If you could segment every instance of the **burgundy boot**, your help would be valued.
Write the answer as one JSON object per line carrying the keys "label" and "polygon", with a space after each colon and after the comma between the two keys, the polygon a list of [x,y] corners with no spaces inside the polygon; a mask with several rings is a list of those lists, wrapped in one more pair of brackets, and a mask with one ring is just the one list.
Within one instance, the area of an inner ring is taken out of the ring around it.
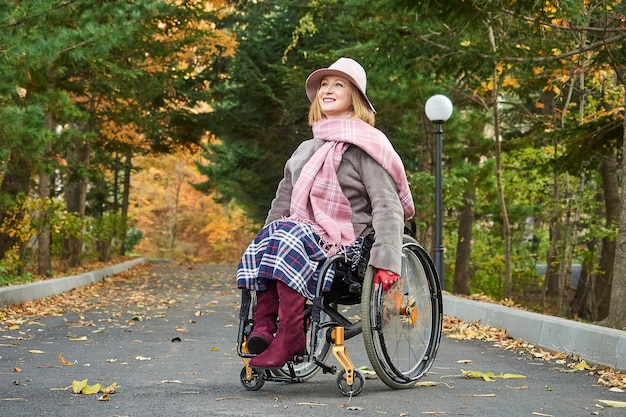
{"label": "burgundy boot", "polygon": [[273,340],[276,329],[276,321],[278,314],[279,299],[276,287],[276,281],[267,279],[267,289],[264,291],[256,291],[256,305],[254,313],[254,323],[252,332],[248,338],[247,345],[248,351],[253,354],[259,354],[265,350]]}
{"label": "burgundy boot", "polygon": [[299,293],[289,287],[281,281],[277,281],[276,286],[280,300],[278,309],[279,325],[278,330],[274,339],[271,343],[268,349],[261,354],[251,359],[250,366],[257,368],[269,369],[280,368],[292,357],[306,348],[306,337],[304,331],[304,326],[303,313],[305,298]]}

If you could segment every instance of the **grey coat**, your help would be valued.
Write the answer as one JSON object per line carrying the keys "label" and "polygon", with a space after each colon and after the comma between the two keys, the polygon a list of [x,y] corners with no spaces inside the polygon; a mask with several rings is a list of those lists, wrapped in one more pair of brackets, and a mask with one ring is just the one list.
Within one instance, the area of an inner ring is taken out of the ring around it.
{"label": "grey coat", "polygon": [[[366,153],[356,146],[350,146],[345,152],[337,174],[340,185],[352,208],[352,222],[356,236],[366,236],[370,231],[375,230],[375,242],[371,251],[370,264],[376,268],[389,270],[401,274],[401,254],[402,236],[404,225],[403,210],[392,178],[385,169]],[[289,216],[292,191],[303,167],[317,149],[323,145],[324,141],[320,139],[311,139],[301,143],[285,165],[283,178],[280,182],[265,223],[266,225],[284,216]]]}

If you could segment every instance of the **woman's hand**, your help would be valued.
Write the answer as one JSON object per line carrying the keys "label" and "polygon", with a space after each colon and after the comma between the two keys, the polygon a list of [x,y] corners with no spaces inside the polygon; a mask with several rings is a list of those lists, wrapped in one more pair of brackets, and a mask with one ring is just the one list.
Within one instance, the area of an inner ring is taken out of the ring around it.
{"label": "woman's hand", "polygon": [[391,271],[380,269],[378,269],[375,274],[374,279],[375,289],[381,284],[383,291],[387,291],[396,283],[399,278],[399,275]]}

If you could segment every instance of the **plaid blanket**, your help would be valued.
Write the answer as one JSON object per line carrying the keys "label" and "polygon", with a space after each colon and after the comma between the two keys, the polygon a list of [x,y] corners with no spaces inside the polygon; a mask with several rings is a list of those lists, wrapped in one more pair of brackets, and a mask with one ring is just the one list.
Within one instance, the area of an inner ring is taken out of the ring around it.
{"label": "plaid blanket", "polygon": [[[309,299],[313,299],[315,295],[319,274],[318,270],[326,259],[326,255],[318,243],[320,239],[313,231],[311,225],[304,223],[288,220],[277,220],[264,227],[253,240],[244,253],[238,266],[237,275],[237,287],[261,291],[266,290],[266,279],[278,279]],[[345,248],[346,259],[351,260],[353,256],[358,255],[362,240],[361,237]],[[331,268],[325,278],[323,287],[325,292],[330,290],[334,276],[334,270]]]}

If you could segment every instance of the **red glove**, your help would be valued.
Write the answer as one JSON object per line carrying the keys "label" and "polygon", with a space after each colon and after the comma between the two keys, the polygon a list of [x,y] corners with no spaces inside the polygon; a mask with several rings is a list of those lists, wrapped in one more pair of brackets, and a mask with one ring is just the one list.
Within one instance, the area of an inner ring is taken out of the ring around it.
{"label": "red glove", "polygon": [[378,287],[378,285],[382,284],[382,288],[385,292],[389,290],[397,281],[399,279],[399,275],[391,271],[380,269],[375,272],[374,281],[375,287]]}

